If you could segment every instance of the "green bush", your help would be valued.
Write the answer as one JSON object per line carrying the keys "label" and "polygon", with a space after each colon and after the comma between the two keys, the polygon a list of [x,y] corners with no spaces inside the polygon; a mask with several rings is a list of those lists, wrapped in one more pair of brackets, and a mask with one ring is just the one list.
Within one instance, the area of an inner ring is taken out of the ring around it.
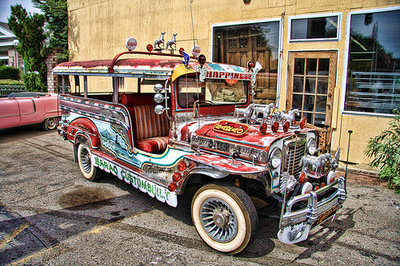
{"label": "green bush", "polygon": [[20,74],[18,68],[10,67],[6,66],[2,65],[4,66],[0,66],[0,79],[5,79],[20,80]]}
{"label": "green bush", "polygon": [[25,85],[27,91],[44,92],[46,91],[46,85],[41,82],[41,79],[39,74],[37,73],[28,73],[23,75],[23,81]]}
{"label": "green bush", "polygon": [[395,189],[397,193],[400,193],[400,112],[396,108],[393,112],[395,115],[394,119],[390,123],[389,129],[384,131],[379,135],[374,138],[369,140],[367,148],[365,152],[366,155],[371,158],[374,158],[370,164],[373,167],[381,167],[381,169],[378,176],[382,179],[388,180],[388,184],[389,188]]}

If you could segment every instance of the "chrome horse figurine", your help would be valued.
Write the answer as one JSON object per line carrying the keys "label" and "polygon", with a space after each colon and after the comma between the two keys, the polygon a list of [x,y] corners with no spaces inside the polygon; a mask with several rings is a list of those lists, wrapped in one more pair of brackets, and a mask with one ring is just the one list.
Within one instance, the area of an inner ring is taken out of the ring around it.
{"label": "chrome horse figurine", "polygon": [[167,41],[166,46],[167,50],[169,48],[172,50],[176,49],[176,37],[178,34],[179,33],[174,33],[171,40],[169,41]]}
{"label": "chrome horse figurine", "polygon": [[[160,38],[155,41],[154,45],[154,49],[162,49],[160,50],[164,49],[164,35],[166,32],[164,31],[162,32],[161,33]],[[163,47],[160,46],[162,43]]]}

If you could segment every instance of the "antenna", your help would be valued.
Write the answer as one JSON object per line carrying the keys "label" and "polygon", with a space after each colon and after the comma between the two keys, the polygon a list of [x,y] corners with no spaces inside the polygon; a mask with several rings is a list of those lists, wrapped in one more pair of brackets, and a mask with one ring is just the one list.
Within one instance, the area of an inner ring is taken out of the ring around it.
{"label": "antenna", "polygon": [[194,26],[193,18],[192,9],[192,4],[193,0],[189,0],[190,4],[190,11],[191,15],[192,29],[193,41],[193,45],[197,44],[195,42]]}

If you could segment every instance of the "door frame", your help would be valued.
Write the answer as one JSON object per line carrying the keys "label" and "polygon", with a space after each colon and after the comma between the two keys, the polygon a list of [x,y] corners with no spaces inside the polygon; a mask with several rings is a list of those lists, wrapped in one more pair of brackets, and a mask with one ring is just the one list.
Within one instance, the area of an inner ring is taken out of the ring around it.
{"label": "door frame", "polygon": [[308,51],[288,51],[287,80],[286,103],[286,111],[292,109],[293,99],[294,71],[295,58],[305,58],[303,59],[312,58],[329,58],[329,74],[328,87],[326,109],[325,124],[325,128],[320,128],[313,125],[309,123],[307,123],[309,127],[318,129],[320,133],[320,146],[322,150],[326,150],[330,145],[332,130],[332,115],[333,111],[334,95],[336,86],[338,59],[338,50],[312,50]]}

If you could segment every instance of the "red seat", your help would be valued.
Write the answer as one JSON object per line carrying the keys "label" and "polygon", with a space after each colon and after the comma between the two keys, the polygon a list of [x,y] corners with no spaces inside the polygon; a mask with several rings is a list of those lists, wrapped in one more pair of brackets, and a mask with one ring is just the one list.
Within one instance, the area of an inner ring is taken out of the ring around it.
{"label": "red seat", "polygon": [[153,98],[154,94],[142,93],[144,94],[130,94],[122,95],[122,103],[127,106],[128,109],[131,114],[132,123],[135,145],[138,149],[152,153],[159,153],[165,150],[167,146],[170,125],[168,117],[165,113],[160,115],[156,114],[154,110],[155,104]]}
{"label": "red seat", "polygon": [[167,148],[168,141],[168,137],[154,137],[156,138],[152,138],[137,140],[136,143],[137,148],[144,151],[152,153],[157,153],[163,151]]}

